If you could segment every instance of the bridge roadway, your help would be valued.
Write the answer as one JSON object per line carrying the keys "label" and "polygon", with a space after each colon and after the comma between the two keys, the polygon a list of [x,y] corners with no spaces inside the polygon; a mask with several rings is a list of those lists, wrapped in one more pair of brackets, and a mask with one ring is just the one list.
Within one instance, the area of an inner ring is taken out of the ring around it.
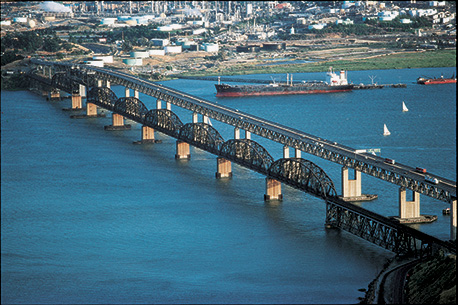
{"label": "bridge roadway", "polygon": [[[451,244],[400,224],[398,224],[387,218],[339,199],[334,189],[331,193],[311,193],[326,200],[327,206],[326,224],[330,226],[338,227],[394,252],[399,253],[415,253],[415,255],[422,255],[422,253],[431,253],[434,248],[445,248],[456,253],[456,248]],[[214,111],[215,107],[220,112],[226,115],[239,116],[248,116],[240,119],[257,124],[263,124],[290,137],[301,137],[311,141],[316,139],[316,137],[306,137],[308,135],[298,131],[234,110],[219,106],[206,101],[197,101]],[[164,89],[171,96],[179,93],[186,98],[190,95],[166,88],[160,85],[154,85],[157,91],[162,92]],[[308,185],[299,185],[293,181],[284,180],[284,182],[296,188],[309,192]],[[345,152],[354,153],[351,149],[344,146],[333,143],[328,145],[335,150],[339,149]],[[137,78],[127,75],[135,83],[139,82],[145,86],[152,85],[146,82]],[[43,79],[44,83],[49,86],[50,82],[46,79]],[[325,141],[318,138],[318,146]],[[118,78],[120,73],[116,72]],[[373,158],[372,154],[367,156]],[[264,170],[257,170],[264,173]],[[269,173],[274,175],[279,173]],[[281,174],[278,178],[282,179]],[[307,179],[301,179],[302,182]],[[39,80],[40,76],[35,79]],[[366,160],[366,156],[362,157]]]}
{"label": "bridge roadway", "polygon": [[[208,117],[250,132],[288,146],[359,171],[369,175],[431,197],[450,203],[456,199],[456,182],[431,173],[424,174],[416,171],[414,167],[399,163],[392,164],[386,163],[384,158],[367,153],[356,153],[353,148],[306,133],[262,118],[211,102],[165,86],[141,79],[126,73],[97,67],[76,65],[71,63],[49,62],[32,59],[35,64],[59,66],[67,71],[77,68],[82,71],[92,71],[97,79],[109,80],[110,82],[122,85]],[[435,184],[425,181],[425,174],[437,179],[439,183]]]}

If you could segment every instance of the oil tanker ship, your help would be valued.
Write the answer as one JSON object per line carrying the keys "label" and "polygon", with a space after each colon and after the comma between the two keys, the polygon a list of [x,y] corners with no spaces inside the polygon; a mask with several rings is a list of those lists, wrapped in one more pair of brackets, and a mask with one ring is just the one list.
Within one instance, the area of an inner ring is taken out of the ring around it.
{"label": "oil tanker ship", "polygon": [[426,85],[433,84],[439,84],[456,83],[456,78],[453,74],[451,78],[445,78],[442,76],[439,78],[431,78],[421,77],[417,78],[417,83],[420,84]]}
{"label": "oil tanker ship", "polygon": [[305,81],[298,83],[293,83],[291,74],[290,80],[287,74],[287,79],[286,83],[272,83],[264,85],[240,85],[216,84],[215,85],[217,92],[216,97],[233,97],[250,96],[273,95],[309,94],[316,93],[327,93],[351,91],[353,88],[353,84],[348,84],[346,71],[340,71],[339,75],[333,72],[332,67],[331,67],[326,76],[326,81]]}

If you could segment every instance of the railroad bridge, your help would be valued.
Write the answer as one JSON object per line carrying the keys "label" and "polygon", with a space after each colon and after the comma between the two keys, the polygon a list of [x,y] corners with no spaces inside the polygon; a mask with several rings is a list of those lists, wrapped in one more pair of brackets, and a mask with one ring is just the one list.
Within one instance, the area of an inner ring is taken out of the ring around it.
{"label": "railroad bridge", "polygon": [[[456,244],[448,241],[443,241],[413,229],[391,219],[354,205],[351,201],[363,200],[367,197],[361,193],[361,172],[399,186],[399,219],[411,219],[420,217],[419,193],[451,204],[450,240],[456,240],[456,182],[434,175],[428,174],[441,182],[436,184],[426,182],[424,174],[416,172],[414,167],[401,164],[389,164],[382,158],[368,153],[358,153],[352,148],[333,142],[227,107],[124,73],[102,68],[58,62],[50,62],[32,59],[36,69],[27,75],[34,86],[38,86],[46,90],[50,99],[59,97],[58,89],[72,94],[72,110],[86,110],[84,117],[98,117],[98,107],[112,112],[112,125],[107,127],[120,130],[130,128],[123,120],[127,118],[142,125],[141,142],[154,142],[154,132],[158,131],[176,139],[176,159],[190,159],[190,144],[217,156],[216,178],[232,177],[231,162],[239,164],[266,176],[265,200],[282,200],[281,183],[285,184],[323,199],[326,203],[326,226],[340,228],[380,246],[399,254],[420,256],[430,254],[441,248],[456,253]],[[342,195],[337,194],[334,184],[322,168],[301,157],[301,151],[342,165]],[[283,145],[283,158],[275,161],[265,148],[250,138],[252,133],[279,143]],[[209,124],[209,117],[234,127],[234,139],[224,140],[218,131]],[[192,122],[184,124],[171,109],[172,104],[192,112]],[[139,92],[157,98],[156,109],[148,109],[139,98]],[[111,84],[125,86],[125,97],[118,97],[111,89]],[[412,190],[414,201],[406,201],[406,190]],[[348,179],[349,167],[355,171],[354,179]],[[294,157],[289,156],[289,148],[294,149]],[[86,108],[82,107],[82,100],[86,96]],[[245,130],[245,138],[240,138],[241,130]],[[162,101],[166,102],[166,107],[162,109]],[[135,96],[129,96],[132,89]]]}

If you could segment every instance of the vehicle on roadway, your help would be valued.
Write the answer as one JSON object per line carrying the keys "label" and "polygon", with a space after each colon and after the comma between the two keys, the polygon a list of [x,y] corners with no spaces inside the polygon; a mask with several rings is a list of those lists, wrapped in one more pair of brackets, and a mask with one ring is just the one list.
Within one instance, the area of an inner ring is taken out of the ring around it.
{"label": "vehicle on roadway", "polygon": [[395,160],[387,158],[385,158],[384,162],[387,163],[394,165],[395,164]]}
{"label": "vehicle on roadway", "polygon": [[438,184],[439,182],[440,181],[436,178],[432,177],[428,175],[425,176],[425,181],[435,184]]}

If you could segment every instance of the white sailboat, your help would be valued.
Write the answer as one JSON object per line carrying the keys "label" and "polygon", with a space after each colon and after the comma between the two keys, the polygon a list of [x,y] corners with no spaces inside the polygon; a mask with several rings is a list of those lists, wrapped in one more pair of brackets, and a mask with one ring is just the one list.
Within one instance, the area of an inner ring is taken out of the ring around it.
{"label": "white sailboat", "polygon": [[408,109],[405,104],[403,100],[402,105],[402,110],[403,112],[407,112],[408,110]]}
{"label": "white sailboat", "polygon": [[391,134],[386,125],[385,123],[384,125],[384,131],[383,135],[386,136],[390,135]]}

